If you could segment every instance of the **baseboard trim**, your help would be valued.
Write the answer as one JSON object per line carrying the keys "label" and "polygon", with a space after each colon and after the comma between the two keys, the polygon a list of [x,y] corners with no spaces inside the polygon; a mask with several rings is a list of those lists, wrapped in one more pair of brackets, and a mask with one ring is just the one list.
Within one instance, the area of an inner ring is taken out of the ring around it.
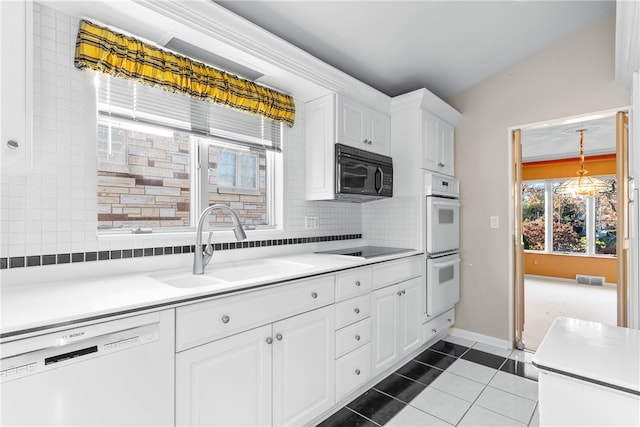
{"label": "baseboard trim", "polygon": [[506,340],[504,340],[489,336],[465,330],[453,327],[449,331],[449,335],[450,335],[470,340],[479,342],[496,347],[508,349],[513,349],[512,344]]}

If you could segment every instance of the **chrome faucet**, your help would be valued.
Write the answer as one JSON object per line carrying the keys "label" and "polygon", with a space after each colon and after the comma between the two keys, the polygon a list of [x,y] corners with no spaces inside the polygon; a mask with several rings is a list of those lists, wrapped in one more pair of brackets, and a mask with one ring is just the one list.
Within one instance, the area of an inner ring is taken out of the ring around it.
{"label": "chrome faucet", "polygon": [[202,238],[202,231],[205,219],[213,210],[222,210],[228,212],[231,216],[234,226],[233,230],[236,238],[238,241],[245,240],[247,237],[241,224],[237,213],[232,209],[225,205],[219,204],[215,204],[208,207],[201,213],[198,222],[195,250],[195,254],[193,266],[193,274],[203,274],[205,266],[209,263],[213,255],[214,249],[213,245],[211,243],[213,232],[210,231],[206,247],[203,251]]}

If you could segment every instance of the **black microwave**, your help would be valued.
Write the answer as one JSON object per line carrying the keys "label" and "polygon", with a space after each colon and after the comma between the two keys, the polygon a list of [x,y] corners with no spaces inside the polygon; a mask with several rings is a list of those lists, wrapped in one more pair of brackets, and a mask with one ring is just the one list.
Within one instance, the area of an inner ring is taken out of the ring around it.
{"label": "black microwave", "polygon": [[378,154],[340,144],[335,144],[336,200],[356,202],[363,202],[385,198],[392,197],[393,193],[393,169],[391,157]]}

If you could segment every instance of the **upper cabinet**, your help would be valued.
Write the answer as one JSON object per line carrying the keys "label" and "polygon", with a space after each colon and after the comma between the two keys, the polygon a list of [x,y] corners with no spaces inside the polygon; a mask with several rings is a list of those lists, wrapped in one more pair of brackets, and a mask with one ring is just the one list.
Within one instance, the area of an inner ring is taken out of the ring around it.
{"label": "upper cabinet", "polygon": [[29,0],[18,1],[0,1],[0,43],[0,61],[6,65],[2,68],[0,85],[1,119],[0,151],[2,158],[2,171],[4,175],[22,175],[27,173],[32,165],[32,141],[31,128],[33,95],[33,3]]}
{"label": "upper cabinet", "polygon": [[428,170],[448,175],[454,176],[454,126],[426,111],[421,111],[421,139],[420,143],[422,147],[422,168]]}
{"label": "upper cabinet", "polygon": [[334,143],[339,143],[372,152],[384,155],[390,155],[390,119],[387,114],[370,108],[360,103],[342,95],[336,94],[328,95],[335,98],[336,110],[336,131]]}

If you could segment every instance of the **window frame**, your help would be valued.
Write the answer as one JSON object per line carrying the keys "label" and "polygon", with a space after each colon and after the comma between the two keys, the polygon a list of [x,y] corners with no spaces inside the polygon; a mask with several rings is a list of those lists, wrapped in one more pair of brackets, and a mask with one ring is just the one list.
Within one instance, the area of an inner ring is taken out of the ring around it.
{"label": "window frame", "polygon": [[[600,257],[617,257],[617,254],[600,254],[595,251],[596,243],[596,196],[585,198],[585,225],[586,229],[585,236],[587,242],[584,253],[580,252],[562,252],[553,250],[553,224],[554,206],[553,199],[554,195],[553,184],[564,181],[569,178],[550,178],[546,179],[526,180],[521,183],[530,185],[535,184],[544,183],[545,187],[545,233],[544,250],[528,249],[524,252],[577,256]],[[606,179],[614,179],[618,178],[613,174],[598,175],[599,178]]]}

